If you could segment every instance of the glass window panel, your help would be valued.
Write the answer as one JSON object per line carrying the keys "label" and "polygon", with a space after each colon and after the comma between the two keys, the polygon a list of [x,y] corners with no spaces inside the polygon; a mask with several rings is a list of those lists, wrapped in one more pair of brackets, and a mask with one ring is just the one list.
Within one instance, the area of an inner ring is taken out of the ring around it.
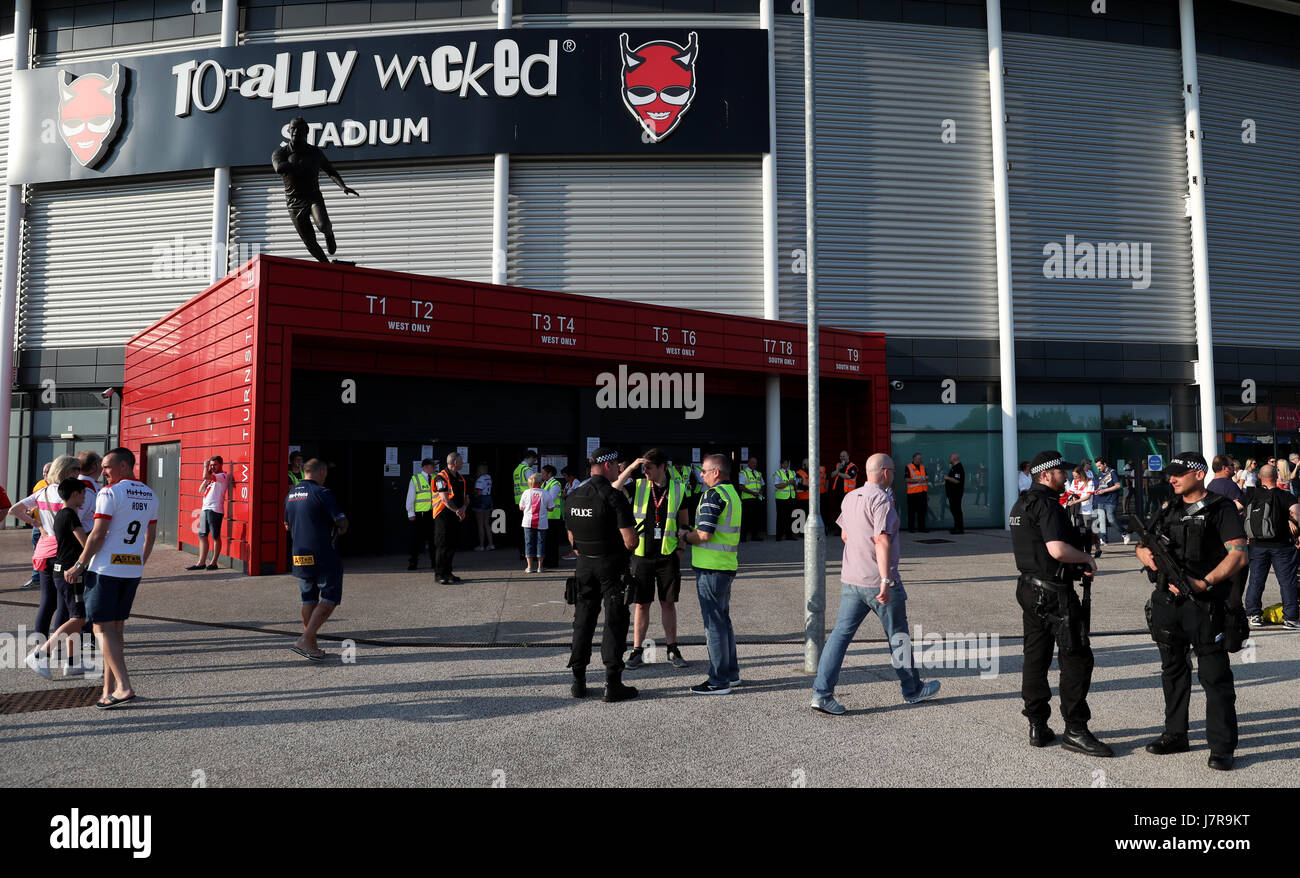
{"label": "glass window panel", "polygon": [[1101,427],[1101,407],[1096,405],[1058,405],[1017,406],[1018,427],[1020,431],[1033,430],[1095,430]]}
{"label": "glass window panel", "polygon": [[[930,484],[928,495],[928,526],[933,529],[952,527],[952,519],[947,502],[943,476],[948,471],[949,454],[958,453],[966,473],[967,486],[962,499],[964,522],[967,527],[1002,527],[1002,470],[1000,433],[934,433],[901,431],[892,433],[892,448],[898,470],[895,475],[894,491],[902,523],[906,526],[906,466],[912,454],[920,451]],[[944,408],[957,408],[953,406],[937,406]]]}
{"label": "glass window panel", "polygon": [[1127,429],[1135,419],[1139,424],[1150,429],[1167,430],[1171,428],[1170,406],[1166,405],[1104,405],[1103,410],[1103,427],[1109,429]]}
{"label": "glass window panel", "polygon": [[1066,461],[1077,464],[1084,459],[1093,460],[1100,455],[1105,457],[1100,433],[1083,431],[1057,431],[1055,432],[1022,432],[1018,434],[1018,461],[1031,461],[1039,453],[1045,450],[1053,450],[1060,454]]}
{"label": "glass window panel", "polygon": [[976,405],[913,404],[909,405],[896,405],[891,407],[891,427],[904,428],[909,431],[949,430],[954,431],[968,430],[982,432],[999,429],[1000,411],[997,407],[983,404]]}
{"label": "glass window panel", "polygon": [[70,409],[35,411],[33,421],[33,436],[58,436],[66,432],[92,436],[102,436],[108,426],[108,413],[105,407],[97,409]]}
{"label": "glass window panel", "polygon": [[1246,405],[1223,405],[1221,409],[1223,416],[1223,426],[1226,431],[1255,430],[1271,432],[1274,424],[1272,407],[1265,405]]}

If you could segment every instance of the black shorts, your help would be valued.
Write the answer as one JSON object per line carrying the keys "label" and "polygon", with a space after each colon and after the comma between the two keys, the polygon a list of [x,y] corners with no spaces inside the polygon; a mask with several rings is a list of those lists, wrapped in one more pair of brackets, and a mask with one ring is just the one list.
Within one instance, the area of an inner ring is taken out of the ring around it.
{"label": "black shorts", "polygon": [[658,599],[662,602],[678,602],[680,594],[681,584],[679,556],[675,552],[667,556],[653,557],[633,557],[632,562],[632,571],[637,583],[635,603],[648,605],[654,601],[657,590]]}

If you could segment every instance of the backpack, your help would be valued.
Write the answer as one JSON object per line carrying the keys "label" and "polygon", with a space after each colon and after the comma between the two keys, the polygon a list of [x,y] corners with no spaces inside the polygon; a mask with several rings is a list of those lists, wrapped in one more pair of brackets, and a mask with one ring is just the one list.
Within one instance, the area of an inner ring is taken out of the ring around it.
{"label": "backpack", "polygon": [[1247,498],[1248,502],[1245,510],[1244,523],[1247,537],[1252,540],[1272,541],[1278,539],[1280,534],[1289,532],[1285,518],[1288,514],[1290,504],[1280,507],[1274,490],[1256,488],[1250,490]]}

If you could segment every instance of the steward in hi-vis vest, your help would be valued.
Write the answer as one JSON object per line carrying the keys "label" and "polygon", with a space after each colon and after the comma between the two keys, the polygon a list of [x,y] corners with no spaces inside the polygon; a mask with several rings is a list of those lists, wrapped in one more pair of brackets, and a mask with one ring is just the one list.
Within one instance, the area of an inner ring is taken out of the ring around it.
{"label": "steward in hi-vis vest", "polygon": [[685,532],[682,539],[691,546],[691,562],[696,574],[696,583],[709,653],[709,674],[707,680],[689,689],[694,695],[728,694],[740,681],[735,639],[729,611],[732,585],[737,572],[740,536],[744,518],[741,498],[727,480],[731,463],[725,455],[713,454],[703,460],[702,471],[707,488],[698,501],[695,529]]}
{"label": "steward in hi-vis vest", "polygon": [[414,474],[409,482],[406,498],[406,511],[410,529],[408,570],[417,570],[419,557],[427,544],[430,567],[434,566],[434,533],[432,509],[433,503],[433,484],[435,465],[434,458],[424,458],[421,463],[421,471]]}
{"label": "steward in hi-vis vest", "polygon": [[908,533],[928,533],[926,521],[928,509],[928,486],[926,470],[922,462],[922,456],[919,452],[913,455],[912,462],[906,465],[905,476],[907,497]]}
{"label": "steward in hi-vis vest", "polygon": [[773,487],[776,506],[777,524],[776,541],[781,541],[791,536],[792,520],[797,503],[796,497],[797,491],[796,473],[790,468],[790,459],[782,458],[781,467],[773,476]]}
{"label": "steward in hi-vis vest", "polygon": [[764,495],[764,480],[756,457],[750,456],[747,466],[742,467],[739,474],[739,490],[738,495],[741,501],[744,514],[744,529],[741,534],[741,541],[748,539],[762,542],[765,526],[766,517],[763,505]]}

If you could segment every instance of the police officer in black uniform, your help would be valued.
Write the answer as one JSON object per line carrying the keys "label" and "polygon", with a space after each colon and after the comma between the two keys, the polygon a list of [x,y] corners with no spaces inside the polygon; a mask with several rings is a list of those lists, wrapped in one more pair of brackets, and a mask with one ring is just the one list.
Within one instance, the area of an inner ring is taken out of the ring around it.
{"label": "police officer in black uniform", "polygon": [[1087,726],[1091,716],[1086,699],[1094,663],[1081,607],[1072,580],[1096,572],[1093,557],[1081,550],[1083,540],[1058,500],[1071,467],[1056,451],[1045,451],[1033,458],[1030,471],[1035,483],[1021,495],[1009,514],[1014,555],[1020,574],[1016,595],[1023,612],[1023,647],[1022,696],[1025,703],[1023,713],[1030,721],[1030,745],[1044,748],[1057,737],[1048,726],[1051,692],[1047,675],[1052,659],[1054,641],[1059,647],[1061,711],[1067,727],[1061,744],[1065,749],[1097,757],[1113,757],[1112,749],[1092,735]]}
{"label": "police officer in black uniform", "polygon": [[635,697],[638,689],[621,684],[629,617],[624,586],[624,575],[628,571],[630,553],[638,544],[632,507],[625,494],[613,488],[610,481],[619,477],[618,452],[603,447],[595,450],[591,460],[590,479],[566,497],[565,524],[578,556],[576,571],[576,598],[571,657],[568,666],[574,672],[571,693],[576,699],[586,696],[586,669],[591,657],[592,641],[602,602],[606,610],[601,652],[606,671],[605,702],[617,702]]}
{"label": "police officer in black uniform", "polygon": [[[1206,460],[1197,452],[1183,452],[1169,462],[1165,470],[1175,496],[1154,513],[1147,530],[1168,537],[1170,554],[1187,569],[1186,582],[1171,582],[1167,575],[1156,574],[1156,588],[1147,605],[1148,626],[1159,648],[1166,712],[1164,733],[1146,746],[1147,752],[1157,755],[1189,751],[1188,717],[1191,682],[1190,647],[1196,651],[1199,678],[1206,695],[1206,736],[1210,747],[1209,768],[1230,771],[1238,738],[1234,683],[1225,635],[1228,592],[1236,573],[1249,564],[1244,530],[1234,504],[1223,496],[1205,491]],[[1151,551],[1141,542],[1135,552],[1144,566],[1155,572],[1157,566]]]}

